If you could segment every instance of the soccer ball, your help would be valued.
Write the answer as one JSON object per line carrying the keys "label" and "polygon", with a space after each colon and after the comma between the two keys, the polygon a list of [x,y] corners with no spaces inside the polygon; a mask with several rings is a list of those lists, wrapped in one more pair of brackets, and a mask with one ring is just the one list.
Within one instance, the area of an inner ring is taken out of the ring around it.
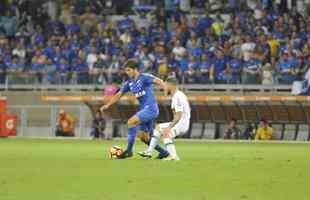
{"label": "soccer ball", "polygon": [[122,154],[123,153],[123,149],[119,146],[114,146],[110,148],[110,159],[115,158],[116,158]]}

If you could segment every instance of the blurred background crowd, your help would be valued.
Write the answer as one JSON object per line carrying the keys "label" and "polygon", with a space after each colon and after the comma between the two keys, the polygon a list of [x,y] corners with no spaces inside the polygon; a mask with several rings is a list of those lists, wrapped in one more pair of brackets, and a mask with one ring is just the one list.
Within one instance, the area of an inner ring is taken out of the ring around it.
{"label": "blurred background crowd", "polygon": [[139,58],[141,71],[155,74],[164,78],[171,72],[176,72],[179,82],[187,84],[195,83],[202,84],[290,84],[294,81],[304,79],[310,65],[310,33],[309,0],[275,0],[229,0],[223,1],[201,0],[121,0],[117,1],[107,0],[43,0],[39,1],[23,0],[1,0],[0,5],[0,84],[103,84],[126,79],[122,66],[128,58]]}

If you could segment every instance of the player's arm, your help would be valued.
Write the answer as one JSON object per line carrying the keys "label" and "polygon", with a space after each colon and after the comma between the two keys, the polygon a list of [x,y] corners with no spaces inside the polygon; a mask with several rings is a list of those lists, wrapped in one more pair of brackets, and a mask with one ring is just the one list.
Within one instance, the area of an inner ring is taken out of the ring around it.
{"label": "player's arm", "polygon": [[174,112],[174,116],[172,121],[169,126],[169,129],[172,129],[180,120],[182,116],[182,112],[180,111],[176,112]]}
{"label": "player's arm", "polygon": [[174,110],[174,116],[172,121],[167,128],[164,129],[162,134],[163,134],[164,137],[170,137],[171,131],[171,130],[180,120],[182,115],[182,111],[179,111],[175,112]]}
{"label": "player's arm", "polygon": [[123,96],[123,92],[121,91],[120,91],[117,93],[109,99],[109,101],[104,105],[100,107],[100,111],[103,112],[105,110],[106,110],[112,105],[118,101],[119,101],[119,99]]}
{"label": "player's arm", "polygon": [[106,103],[100,107],[100,111],[103,112],[105,110],[106,110],[112,105],[118,101],[119,101],[119,100],[123,95],[124,94],[130,91],[129,82],[126,82],[123,86],[116,94],[111,97],[112,98],[107,99],[107,103]]}
{"label": "player's arm", "polygon": [[157,77],[154,77],[153,82],[155,84],[160,86],[160,89],[161,87],[164,91],[165,93],[167,90],[167,86],[165,82],[161,79]]}
{"label": "player's arm", "polygon": [[151,74],[145,73],[143,77],[143,81],[145,85],[149,85],[147,86],[154,84],[161,86],[159,87],[163,89],[166,94],[167,90],[167,87],[165,82],[161,79]]}
{"label": "player's arm", "polygon": [[167,88],[166,87],[166,86],[165,82],[161,79],[157,77],[154,77],[153,82],[154,84],[158,85],[163,89]]}

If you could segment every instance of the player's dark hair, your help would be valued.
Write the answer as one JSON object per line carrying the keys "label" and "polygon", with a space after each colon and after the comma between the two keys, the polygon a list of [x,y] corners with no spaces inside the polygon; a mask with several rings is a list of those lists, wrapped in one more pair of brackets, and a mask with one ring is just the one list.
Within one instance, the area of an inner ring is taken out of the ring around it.
{"label": "player's dark hair", "polygon": [[135,59],[130,59],[125,63],[124,67],[126,68],[137,69],[138,71],[139,67],[139,64],[137,60]]}

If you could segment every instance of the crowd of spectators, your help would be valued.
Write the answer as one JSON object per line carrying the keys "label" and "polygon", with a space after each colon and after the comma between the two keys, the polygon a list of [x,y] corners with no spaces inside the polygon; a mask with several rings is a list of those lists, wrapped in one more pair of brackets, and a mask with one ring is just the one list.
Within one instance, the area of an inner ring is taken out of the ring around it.
{"label": "crowd of spectators", "polygon": [[[68,0],[58,1],[51,1],[9,0],[0,2],[0,83],[19,84],[33,83],[54,84],[103,84],[118,80],[126,79],[122,66],[128,58],[139,58],[141,71],[155,74],[163,78],[170,72],[175,71],[181,83],[262,84],[290,84],[296,80],[302,79],[310,64],[310,17],[295,6],[288,8],[277,1],[263,0],[252,1],[230,0],[227,9],[219,9],[212,13],[207,0],[175,0],[155,1],[150,5],[138,3],[132,3],[130,15],[126,11],[116,18],[106,14],[106,10],[115,6],[112,1],[102,1],[98,0],[86,1],[81,0],[75,1]],[[203,10],[202,14],[192,13],[192,5]]]}

